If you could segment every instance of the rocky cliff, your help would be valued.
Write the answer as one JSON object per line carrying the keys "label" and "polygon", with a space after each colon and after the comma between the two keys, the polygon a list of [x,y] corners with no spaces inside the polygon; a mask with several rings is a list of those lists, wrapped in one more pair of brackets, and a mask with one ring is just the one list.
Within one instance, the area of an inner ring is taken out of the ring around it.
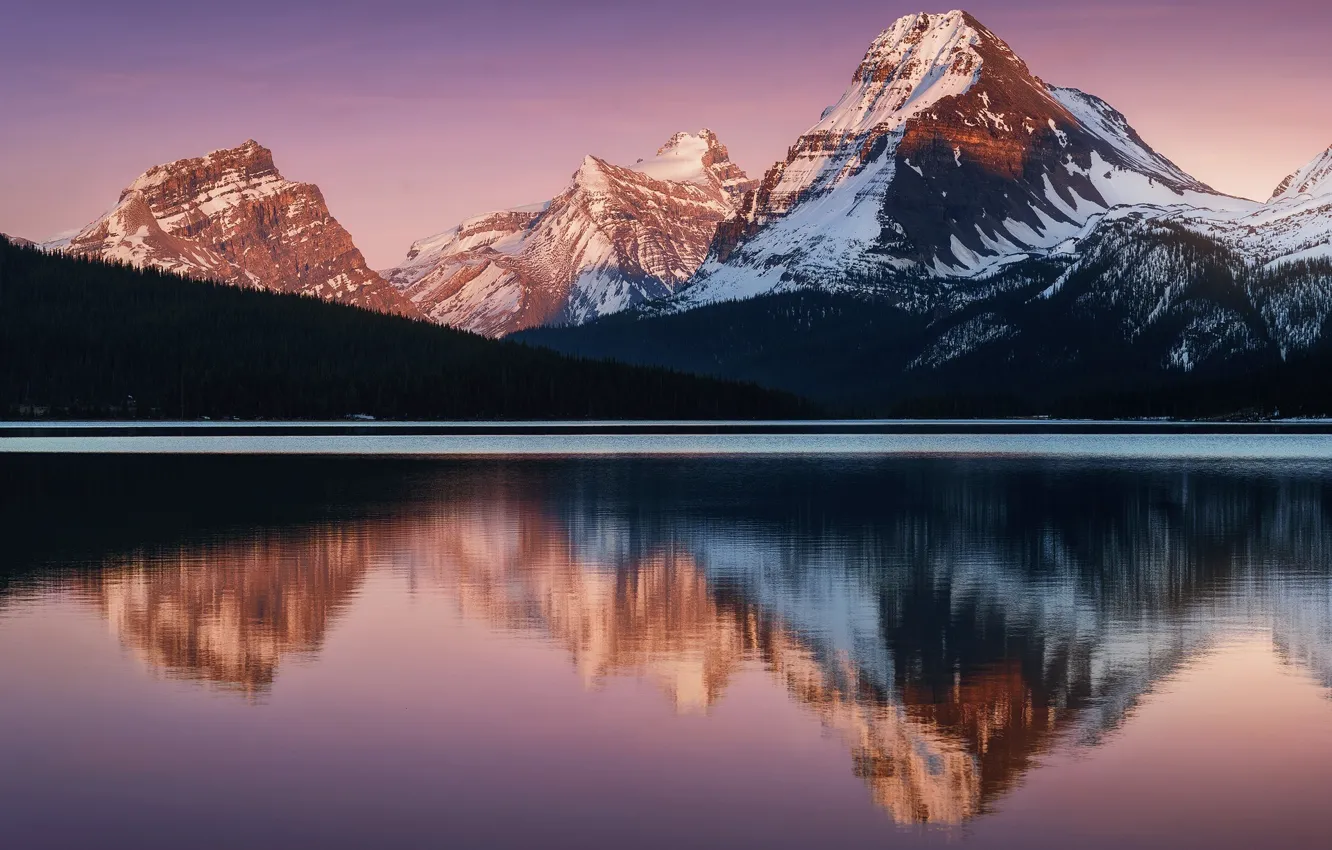
{"label": "rocky cliff", "polygon": [[317,185],[285,180],[276,168],[270,150],[251,140],[236,148],[216,151],[202,157],[180,160],[149,169],[122,192],[116,206],[69,241],[45,246],[80,256],[152,266],[198,278],[277,291],[299,293],[382,312],[417,315],[415,308],[368,266],[346,230],[333,218]]}

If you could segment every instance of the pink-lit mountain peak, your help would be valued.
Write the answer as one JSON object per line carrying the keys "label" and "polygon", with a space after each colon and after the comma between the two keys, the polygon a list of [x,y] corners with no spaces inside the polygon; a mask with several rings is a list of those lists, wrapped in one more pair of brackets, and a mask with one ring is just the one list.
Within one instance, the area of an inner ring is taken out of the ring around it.
{"label": "pink-lit mountain peak", "polygon": [[588,154],[563,192],[544,204],[475,217],[450,230],[414,243],[404,263],[384,273],[426,316],[438,322],[496,336],[539,325],[577,323],[670,294],[691,277],[706,256],[715,232],[753,183],[732,161],[714,132],[674,134],[653,156],[624,167]]}
{"label": "pink-lit mountain peak", "polygon": [[202,279],[308,295],[370,309],[415,316],[417,311],[369,267],[349,234],[331,214],[317,185],[286,180],[276,168],[271,151],[251,138],[237,147],[217,150],[203,156],[181,159],[148,169],[121,192],[116,207],[67,241],[45,246],[80,256],[150,266]]}

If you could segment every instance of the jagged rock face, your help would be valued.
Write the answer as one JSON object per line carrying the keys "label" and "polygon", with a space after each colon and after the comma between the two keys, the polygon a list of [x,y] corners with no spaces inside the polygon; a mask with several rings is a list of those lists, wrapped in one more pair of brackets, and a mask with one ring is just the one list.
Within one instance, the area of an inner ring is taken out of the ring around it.
{"label": "jagged rock face", "polygon": [[713,256],[689,290],[694,302],[743,297],[794,283],[833,286],[903,273],[939,276],[971,276],[993,270],[1011,258],[1054,248],[1112,205],[1127,203],[1175,204],[1207,201],[1240,208],[1246,203],[1220,197],[1150,149],[1119,114],[1102,101],[1077,91],[1046,86],[1005,43],[965,12],[911,16],[900,19],[874,41],[844,94],[766,175],[735,217],[720,227]]}
{"label": "jagged rock face", "polygon": [[710,130],[695,134],[677,134],[652,158],[624,168],[589,155],[565,191],[544,205],[483,215],[414,245],[402,265],[383,273],[425,316],[437,322],[492,336],[547,324],[575,324],[675,292],[702,264],[719,223],[733,212],[735,200],[749,189],[749,182]]}
{"label": "jagged rock face", "polygon": [[126,191],[114,209],[103,218],[86,228],[69,243],[65,250],[74,255],[129,263],[136,266],[152,266],[189,277],[217,280],[244,286],[259,286],[259,278],[248,274],[205,243],[177,237],[163,229],[142,193],[137,191]]}
{"label": "jagged rock face", "polygon": [[216,151],[203,157],[177,161],[148,170],[123,191],[116,207],[64,245],[51,245],[73,254],[152,266],[189,276],[283,292],[299,293],[384,312],[416,316],[416,310],[368,266],[346,230],[332,217],[317,186],[285,180],[275,167],[271,152],[252,140],[234,149]]}

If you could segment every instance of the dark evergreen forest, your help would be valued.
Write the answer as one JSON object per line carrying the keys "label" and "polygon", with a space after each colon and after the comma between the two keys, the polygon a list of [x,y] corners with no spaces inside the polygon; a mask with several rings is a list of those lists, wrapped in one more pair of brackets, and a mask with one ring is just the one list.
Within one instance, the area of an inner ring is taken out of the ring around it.
{"label": "dark evergreen forest", "polygon": [[68,258],[0,240],[0,417],[330,419],[362,414],[384,419],[652,419],[781,418],[813,415],[816,409],[794,396],[742,383],[566,356],[514,342],[496,341],[434,325],[323,302],[307,297],[250,290],[187,279],[154,270]]}

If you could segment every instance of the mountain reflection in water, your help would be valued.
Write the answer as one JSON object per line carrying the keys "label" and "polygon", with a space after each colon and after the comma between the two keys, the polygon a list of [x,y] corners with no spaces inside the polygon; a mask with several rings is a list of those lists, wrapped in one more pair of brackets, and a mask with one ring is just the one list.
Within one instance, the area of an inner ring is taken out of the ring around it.
{"label": "mountain reflection in water", "polygon": [[[442,594],[463,617],[507,634],[536,636],[567,651],[574,672],[591,689],[619,676],[649,680],[679,712],[709,713],[745,665],[759,667],[839,739],[876,804],[902,824],[962,824],[994,808],[1049,752],[1097,745],[1164,679],[1228,635],[1267,632],[1280,657],[1332,688],[1332,536],[1327,469],[931,460],[763,461],[673,459],[434,463],[290,461],[265,470],[260,483],[241,461],[91,461],[53,494],[36,481],[39,467],[14,467],[12,480],[33,485],[12,507],[6,533],[18,555],[4,582],[0,611],[36,594],[64,594],[100,611],[123,643],[163,675],[203,682],[259,700],[282,687],[282,667],[293,655],[314,658],[372,573],[399,576],[414,593]],[[86,499],[105,514],[110,496],[125,514],[70,535],[68,500]]]}

